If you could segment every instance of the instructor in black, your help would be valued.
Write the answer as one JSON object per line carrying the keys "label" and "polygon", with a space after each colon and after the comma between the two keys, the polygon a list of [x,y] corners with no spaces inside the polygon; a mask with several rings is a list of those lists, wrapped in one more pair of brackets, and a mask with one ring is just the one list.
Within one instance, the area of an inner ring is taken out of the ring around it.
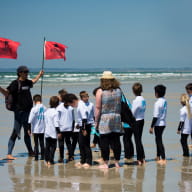
{"label": "instructor in black", "polygon": [[17,69],[17,74],[18,78],[10,83],[10,84],[7,88],[7,94],[10,94],[9,93],[13,95],[14,111],[14,125],[13,130],[8,142],[8,150],[7,159],[17,159],[11,155],[15,144],[16,138],[20,139],[20,133],[22,125],[24,129],[24,141],[28,151],[28,156],[33,156],[34,154],[31,144],[31,140],[29,135],[27,131],[29,127],[28,120],[29,114],[33,104],[32,98],[30,90],[33,86],[39,79],[44,73],[43,71],[40,71],[36,77],[34,79],[30,80],[28,78],[29,69],[25,66],[19,66]]}

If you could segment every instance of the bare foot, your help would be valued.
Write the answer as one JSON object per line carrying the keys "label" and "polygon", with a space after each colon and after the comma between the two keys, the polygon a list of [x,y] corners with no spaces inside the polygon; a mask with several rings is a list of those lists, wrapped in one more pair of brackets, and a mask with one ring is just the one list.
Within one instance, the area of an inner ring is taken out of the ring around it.
{"label": "bare foot", "polygon": [[87,163],[85,163],[81,166],[85,168],[89,168],[91,166]]}
{"label": "bare foot", "polygon": [[141,166],[142,165],[142,161],[138,160],[137,159],[137,164]]}
{"label": "bare foot", "polygon": [[96,143],[95,145],[94,143],[90,145],[91,148],[95,148],[96,147]]}
{"label": "bare foot", "polygon": [[82,164],[79,162],[75,164],[75,167],[79,167],[78,168],[82,167]]}
{"label": "bare foot", "polygon": [[120,166],[118,162],[116,162],[115,165],[116,168],[120,168]]}
{"label": "bare foot", "polygon": [[103,158],[102,158],[95,160],[95,161],[99,163],[103,163]]}
{"label": "bare foot", "polygon": [[18,158],[14,157],[10,154],[11,155],[7,155],[6,158],[10,160],[14,160]]}
{"label": "bare foot", "polygon": [[166,164],[166,160],[164,159],[160,159],[162,160],[157,161],[158,164],[165,165]]}
{"label": "bare foot", "polygon": [[142,161],[143,166],[144,165],[146,165],[146,162],[144,158]]}
{"label": "bare foot", "polygon": [[45,164],[48,168],[52,165],[51,164],[48,160]]}
{"label": "bare foot", "polygon": [[99,168],[102,169],[108,169],[110,167],[106,164],[102,164],[104,165],[100,165]]}

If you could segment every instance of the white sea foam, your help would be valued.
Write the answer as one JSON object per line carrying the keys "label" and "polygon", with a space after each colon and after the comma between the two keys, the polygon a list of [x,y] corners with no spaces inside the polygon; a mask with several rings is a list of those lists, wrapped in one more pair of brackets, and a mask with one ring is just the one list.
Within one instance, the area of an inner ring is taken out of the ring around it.
{"label": "white sea foam", "polygon": [[[117,72],[112,74],[119,80],[123,82],[124,81],[132,81],[145,80],[150,79],[148,80],[155,79],[185,79],[190,78],[192,77],[192,73],[190,72],[182,72],[184,73],[178,72]],[[98,82],[102,73],[101,72],[95,73],[97,72],[78,72],[74,73],[70,72],[68,73],[64,72],[55,72],[57,73],[51,72],[49,72],[44,74],[43,82],[44,81],[48,83],[58,83],[63,82],[70,83],[81,82],[83,83],[88,82]],[[7,84],[18,77],[15,73],[0,73],[0,76],[1,84]],[[35,77],[37,73],[30,73],[29,78],[30,79],[34,78]]]}

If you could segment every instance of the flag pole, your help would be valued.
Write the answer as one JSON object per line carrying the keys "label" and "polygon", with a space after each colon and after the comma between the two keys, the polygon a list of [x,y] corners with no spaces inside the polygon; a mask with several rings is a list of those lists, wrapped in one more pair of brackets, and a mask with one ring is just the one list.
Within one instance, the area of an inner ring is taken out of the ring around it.
{"label": "flag pole", "polygon": [[[44,70],[44,63],[45,49],[45,36],[44,39],[43,48],[43,52],[42,65],[41,70]],[[43,83],[43,75],[41,78],[41,93],[40,91],[41,95],[40,93],[42,99],[42,95]]]}

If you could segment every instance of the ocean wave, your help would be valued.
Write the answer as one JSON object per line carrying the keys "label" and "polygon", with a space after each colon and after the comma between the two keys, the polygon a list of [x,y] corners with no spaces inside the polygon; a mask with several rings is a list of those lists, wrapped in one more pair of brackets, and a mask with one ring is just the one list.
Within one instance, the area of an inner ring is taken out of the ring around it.
{"label": "ocean wave", "polygon": [[[192,72],[182,72],[184,73],[178,72],[120,72],[113,73],[113,74],[118,80],[123,81],[129,81],[136,80],[134,81],[150,79],[148,80],[155,79],[180,79],[191,78],[192,76]],[[83,82],[98,82],[100,77],[102,73],[90,72],[85,73],[85,72],[79,73],[81,72],[75,73],[71,73],[55,72],[49,72],[44,74],[43,82],[44,81],[48,83],[68,82],[66,83]],[[15,79],[17,78],[17,76],[14,72],[6,73],[0,72],[0,77],[1,83],[5,83],[10,82]],[[30,79],[34,78],[37,74],[38,73],[30,73],[29,78]]]}

